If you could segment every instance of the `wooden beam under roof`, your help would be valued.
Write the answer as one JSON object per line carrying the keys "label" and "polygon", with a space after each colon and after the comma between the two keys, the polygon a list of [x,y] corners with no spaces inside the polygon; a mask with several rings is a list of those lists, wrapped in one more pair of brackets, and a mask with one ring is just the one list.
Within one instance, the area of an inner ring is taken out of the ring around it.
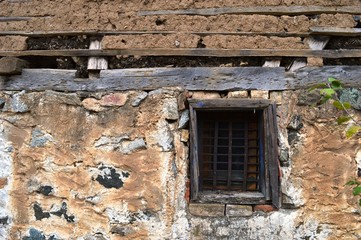
{"label": "wooden beam under roof", "polygon": [[169,10],[147,10],[139,11],[138,15],[142,16],[163,15],[192,15],[211,16],[225,14],[244,14],[242,15],[251,14],[274,15],[305,15],[328,14],[361,14],[361,6],[340,6],[336,7],[332,6],[257,6],[253,7],[227,7],[213,8],[191,9]]}
{"label": "wooden beam under roof", "polygon": [[322,50],[298,49],[217,49],[195,48],[185,49],[179,48],[167,48],[163,49],[157,48],[152,48],[148,49],[134,49],[98,50],[80,49],[58,50],[36,50],[14,51],[0,51],[0,56],[13,56],[17,57],[24,56],[72,56],[101,57],[122,55],[130,56],[189,56],[232,57],[306,57],[340,58],[354,58],[361,57],[361,49]]}
{"label": "wooden beam under roof", "polygon": [[307,67],[300,69],[293,73],[285,72],[285,69],[280,67],[271,68],[259,67],[208,67],[186,68],[155,68],[133,69],[102,70],[98,79],[91,80],[75,78],[75,70],[41,69],[24,69],[21,76],[0,76],[0,79],[3,83],[0,90],[24,90],[35,91],[52,90],[66,92],[87,91],[92,92],[96,91],[125,90],[152,90],[165,87],[181,87],[190,90],[221,91],[238,90],[282,90],[305,89],[313,85],[327,81],[327,78],[331,76],[342,80],[345,87],[361,87],[361,66],[326,66],[324,67]]}

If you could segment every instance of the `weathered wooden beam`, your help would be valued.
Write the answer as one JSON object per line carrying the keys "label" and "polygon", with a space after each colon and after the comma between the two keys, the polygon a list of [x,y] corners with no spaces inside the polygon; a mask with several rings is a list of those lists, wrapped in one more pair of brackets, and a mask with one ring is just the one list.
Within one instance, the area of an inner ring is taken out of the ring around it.
{"label": "weathered wooden beam", "polygon": [[203,56],[226,57],[256,57],[260,56],[269,57],[313,57],[336,58],[340,58],[361,57],[361,49],[351,49],[329,50],[292,49],[206,49],[202,48],[188,49],[184,48],[164,49],[149,48],[151,49],[133,49],[101,50],[78,49],[62,50],[37,50],[15,51],[0,51],[0,56],[75,56],[85,56],[92,57],[113,56],[120,55],[153,56]]}
{"label": "weathered wooden beam", "polygon": [[337,7],[329,6],[331,7],[323,6],[256,6],[254,7],[227,7],[215,8],[193,9],[168,10],[140,11],[137,14],[141,16],[162,15],[196,15],[209,16],[225,14],[253,14],[276,15],[303,15],[328,14],[334,14],[338,13],[349,14],[361,14],[361,7],[353,6],[341,6]]}
{"label": "weathered wooden beam", "polygon": [[336,36],[361,36],[361,28],[348,28],[330,27],[310,27],[310,33],[314,35]]}
{"label": "weathered wooden beam", "polygon": [[49,18],[53,16],[47,15],[45,16],[0,16],[0,22],[5,22],[22,21],[29,21],[36,18]]}
{"label": "weathered wooden beam", "polygon": [[0,17],[0,22],[5,22],[20,21],[29,21],[33,18],[31,17],[21,17],[15,16],[13,17]]}
{"label": "weathered wooden beam", "polygon": [[[159,35],[157,34],[167,35],[179,33],[176,31],[36,31],[32,32],[22,31],[0,31],[0,36],[7,35],[17,35],[33,37],[42,37],[65,36],[75,36],[80,35],[95,36],[118,35],[135,35],[152,34]],[[290,37],[304,37],[309,36],[309,32],[247,32],[221,32],[223,31],[215,32],[211,32],[207,31],[203,32],[196,32],[191,31],[187,32],[181,32],[185,34],[190,34],[202,36],[219,35],[228,35],[251,36],[259,35],[262,36],[267,36]]]}
{"label": "weathered wooden beam", "polygon": [[49,90],[73,92],[78,91],[138,90],[152,90],[164,87],[182,87],[189,90],[224,91],[227,90],[251,90],[255,89],[264,90],[281,90],[307,88],[315,84],[326,81],[331,76],[342,80],[345,86],[354,87],[361,87],[361,66],[328,66],[326,67],[306,67],[301,69],[294,73],[286,73],[284,68],[244,67],[206,68],[208,67],[192,68],[159,68],[137,69],[105,70],[100,72],[100,77],[96,80],[92,80],[75,78],[75,70],[33,69],[24,69],[22,75],[16,76],[0,76],[0,81],[5,81],[1,90],[21,90],[38,91]]}

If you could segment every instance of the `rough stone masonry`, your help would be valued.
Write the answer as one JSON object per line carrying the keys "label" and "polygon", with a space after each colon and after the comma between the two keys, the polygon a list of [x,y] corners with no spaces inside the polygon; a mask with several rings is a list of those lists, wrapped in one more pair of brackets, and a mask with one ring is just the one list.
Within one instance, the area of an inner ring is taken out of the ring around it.
{"label": "rough stone masonry", "polygon": [[334,110],[329,106],[319,109],[309,106],[315,98],[305,91],[261,92],[252,91],[251,96],[270,98],[278,102],[279,145],[283,152],[282,165],[282,181],[283,207],[277,210],[268,205],[230,205],[204,204],[190,204],[187,195],[189,154],[187,98],[217,98],[248,97],[247,91],[238,91],[220,94],[216,92],[190,92],[178,87],[147,92],[137,91],[87,93],[63,93],[51,91],[35,92],[1,92],[1,135],[0,208],[0,235],[2,239],[356,239],[361,237],[359,224],[360,215],[355,198],[351,198],[351,190],[343,186],[355,173],[360,156],[360,139],[345,140],[342,131],[327,117]]}

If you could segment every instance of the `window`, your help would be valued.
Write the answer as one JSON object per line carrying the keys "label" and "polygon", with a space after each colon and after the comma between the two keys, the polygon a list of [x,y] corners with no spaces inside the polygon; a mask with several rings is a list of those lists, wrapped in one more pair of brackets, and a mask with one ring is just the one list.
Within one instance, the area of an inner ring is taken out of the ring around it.
{"label": "window", "polygon": [[241,99],[232,99],[202,100],[190,99],[191,129],[191,199],[195,202],[214,202],[238,204],[258,204],[271,203],[278,208],[280,204],[279,195],[279,174],[277,146],[276,106],[269,100]]}

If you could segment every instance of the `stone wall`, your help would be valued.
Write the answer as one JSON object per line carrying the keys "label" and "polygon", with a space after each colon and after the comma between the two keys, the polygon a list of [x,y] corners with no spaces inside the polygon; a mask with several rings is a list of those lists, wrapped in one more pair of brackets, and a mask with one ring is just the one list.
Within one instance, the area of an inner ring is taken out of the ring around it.
{"label": "stone wall", "polygon": [[[331,106],[319,107],[308,106],[317,101],[317,97],[304,91],[269,92],[265,91],[211,92],[189,92],[183,89],[156,89],[150,92],[134,91],[90,93],[63,93],[50,91],[38,92],[1,92],[1,118],[0,225],[0,235],[2,239],[314,239],[357,239],[361,237],[360,223],[361,217],[356,198],[352,198],[351,189],[343,185],[350,179],[357,176],[357,165],[360,161],[360,139],[344,139],[343,129],[335,124],[331,116],[335,114]],[[194,204],[189,202],[188,168],[189,164],[189,142],[187,98],[229,98],[250,96],[274,99],[278,104],[279,143],[282,177],[282,208],[278,210],[269,205],[227,205],[225,210],[221,205]]]}

